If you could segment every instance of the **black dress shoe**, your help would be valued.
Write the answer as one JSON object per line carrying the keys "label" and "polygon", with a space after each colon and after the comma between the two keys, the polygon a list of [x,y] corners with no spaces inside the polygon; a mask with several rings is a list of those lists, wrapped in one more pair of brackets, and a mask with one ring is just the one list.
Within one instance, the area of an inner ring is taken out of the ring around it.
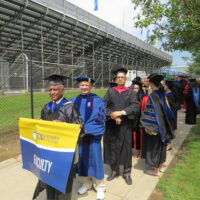
{"label": "black dress shoe", "polygon": [[124,175],[123,177],[126,183],[126,184],[131,185],[132,185],[132,180],[130,176],[131,175]]}
{"label": "black dress shoe", "polygon": [[111,181],[112,180],[119,175],[118,174],[116,171],[112,171],[110,175],[108,176],[107,181]]}

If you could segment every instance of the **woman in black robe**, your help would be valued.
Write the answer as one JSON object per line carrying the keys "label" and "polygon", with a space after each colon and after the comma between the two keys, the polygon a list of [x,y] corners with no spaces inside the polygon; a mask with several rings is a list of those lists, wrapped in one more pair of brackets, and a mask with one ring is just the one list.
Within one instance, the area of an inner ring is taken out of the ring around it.
{"label": "woman in black robe", "polygon": [[132,185],[132,180],[130,176],[131,172],[132,164],[132,140],[133,120],[136,120],[139,110],[139,105],[136,96],[130,88],[125,87],[126,77],[127,70],[123,68],[115,71],[118,86],[110,88],[107,92],[104,98],[106,109],[107,122],[106,123],[106,128],[104,136],[104,162],[110,165],[112,171],[107,180],[110,181],[114,179],[115,177],[119,175],[119,169],[121,165],[123,169],[123,177],[128,185]]}
{"label": "woman in black robe", "polygon": [[148,174],[157,176],[163,164],[166,160],[166,141],[170,140],[174,138],[174,134],[169,121],[170,115],[172,111],[168,107],[165,98],[164,91],[159,90],[160,83],[164,76],[154,73],[156,74],[152,74],[148,77],[151,88],[153,90],[149,97],[149,99],[142,114],[140,122],[141,122],[141,126],[144,130],[142,154],[142,158],[144,158],[146,162],[151,168],[150,170],[146,170]]}
{"label": "woman in black robe", "polygon": [[[140,120],[141,114],[139,114],[137,118],[136,126],[135,127],[132,134],[133,134],[133,148],[137,150],[136,158],[139,158],[141,153],[142,136],[142,130],[139,125],[140,124]],[[131,89],[134,91],[137,96],[137,99],[140,105],[141,105],[142,100],[144,96],[146,96],[143,91],[142,87],[142,83],[136,79],[135,81],[135,78],[132,82],[132,84],[130,88]]]}
{"label": "woman in black robe", "polygon": [[[167,80],[163,83],[163,84],[165,88],[165,94],[170,107],[174,114],[174,119],[170,120],[169,121],[173,131],[175,131],[177,128],[177,115],[178,107],[177,105],[179,104],[178,99],[176,95],[176,90],[175,92],[173,81]],[[171,141],[169,141],[171,140],[167,141],[167,151],[170,151],[172,149],[171,145]]]}
{"label": "woman in black robe", "polygon": [[196,124],[196,118],[198,113],[197,112],[197,108],[194,101],[194,95],[193,90],[198,87],[196,80],[197,79],[190,79],[189,82],[190,80],[188,92],[185,97],[185,100],[187,105],[186,110],[185,123],[190,125],[195,124]]}
{"label": "woman in black robe", "polygon": [[177,113],[179,106],[179,104],[177,94],[175,88],[174,90],[174,86],[173,81],[167,80],[165,82],[165,93],[171,109],[173,112],[175,116],[175,119],[174,120],[170,120],[170,124],[171,124],[173,130],[176,130],[177,128]]}

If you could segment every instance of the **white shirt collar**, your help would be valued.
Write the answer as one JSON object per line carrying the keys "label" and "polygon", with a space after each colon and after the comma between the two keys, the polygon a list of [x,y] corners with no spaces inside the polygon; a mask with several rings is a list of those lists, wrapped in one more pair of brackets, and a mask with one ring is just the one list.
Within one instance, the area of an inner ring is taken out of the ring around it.
{"label": "white shirt collar", "polygon": [[[56,101],[56,104],[58,104],[62,101],[64,97],[61,97],[60,99]],[[54,100],[53,103],[55,102]]]}

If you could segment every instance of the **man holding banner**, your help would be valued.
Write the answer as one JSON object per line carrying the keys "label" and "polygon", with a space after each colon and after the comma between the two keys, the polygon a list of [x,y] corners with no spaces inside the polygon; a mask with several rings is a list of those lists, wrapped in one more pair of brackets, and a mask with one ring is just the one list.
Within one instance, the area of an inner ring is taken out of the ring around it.
{"label": "man holding banner", "polygon": [[[51,101],[44,106],[41,112],[41,119],[49,121],[56,121],[58,122],[53,124],[64,124],[59,122],[73,123],[70,125],[77,124],[82,124],[82,120],[80,116],[79,112],[76,108],[73,102],[69,101],[63,97],[64,91],[64,81],[68,77],[57,75],[52,75],[44,79],[49,81],[49,94],[52,101]],[[59,172],[62,180],[67,169],[69,174],[68,179],[66,188],[64,188],[64,192],[62,189],[54,189],[56,188],[52,182],[51,186],[42,182],[44,181],[39,180],[33,196],[33,200],[37,197],[42,190],[46,189],[47,200],[71,200],[72,189],[73,179],[73,172],[74,152],[71,146],[67,154],[63,154],[63,157],[54,164],[57,165],[57,169],[61,164],[59,162],[66,159],[66,163],[71,155],[72,155],[72,161],[71,166],[68,165],[63,171]],[[50,170],[50,166],[53,166],[51,162],[47,160],[43,160],[38,157],[40,156],[35,155],[34,160],[35,165],[42,170],[44,169]],[[47,136],[41,139],[46,140],[47,138],[47,142],[52,139],[58,139],[54,137]],[[61,149],[59,149],[60,153],[63,153],[65,146]],[[40,133],[36,133],[36,137],[42,137]],[[63,131],[63,135],[67,134],[68,129]],[[42,166],[41,163],[45,163],[47,167],[45,168],[44,164]],[[69,138],[69,141],[73,136],[72,134]],[[59,188],[60,180],[57,184]],[[55,183],[57,179],[58,180],[55,176]],[[62,133],[60,137],[63,140],[62,137]],[[71,133],[74,129],[73,127]],[[64,143],[66,141],[61,141]],[[68,153],[73,152],[73,154]]]}

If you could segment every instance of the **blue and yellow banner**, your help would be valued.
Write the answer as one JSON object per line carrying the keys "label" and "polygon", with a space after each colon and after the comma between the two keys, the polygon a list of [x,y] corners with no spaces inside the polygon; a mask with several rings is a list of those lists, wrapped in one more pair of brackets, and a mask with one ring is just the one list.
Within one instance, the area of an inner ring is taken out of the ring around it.
{"label": "blue and yellow banner", "polygon": [[23,168],[30,171],[36,175],[41,181],[47,184],[64,193],[65,193],[67,183],[72,163],[77,142],[79,135],[80,129],[80,125],[76,124],[72,124],[66,123],[32,119],[20,118],[19,121],[19,128],[21,148]]}

